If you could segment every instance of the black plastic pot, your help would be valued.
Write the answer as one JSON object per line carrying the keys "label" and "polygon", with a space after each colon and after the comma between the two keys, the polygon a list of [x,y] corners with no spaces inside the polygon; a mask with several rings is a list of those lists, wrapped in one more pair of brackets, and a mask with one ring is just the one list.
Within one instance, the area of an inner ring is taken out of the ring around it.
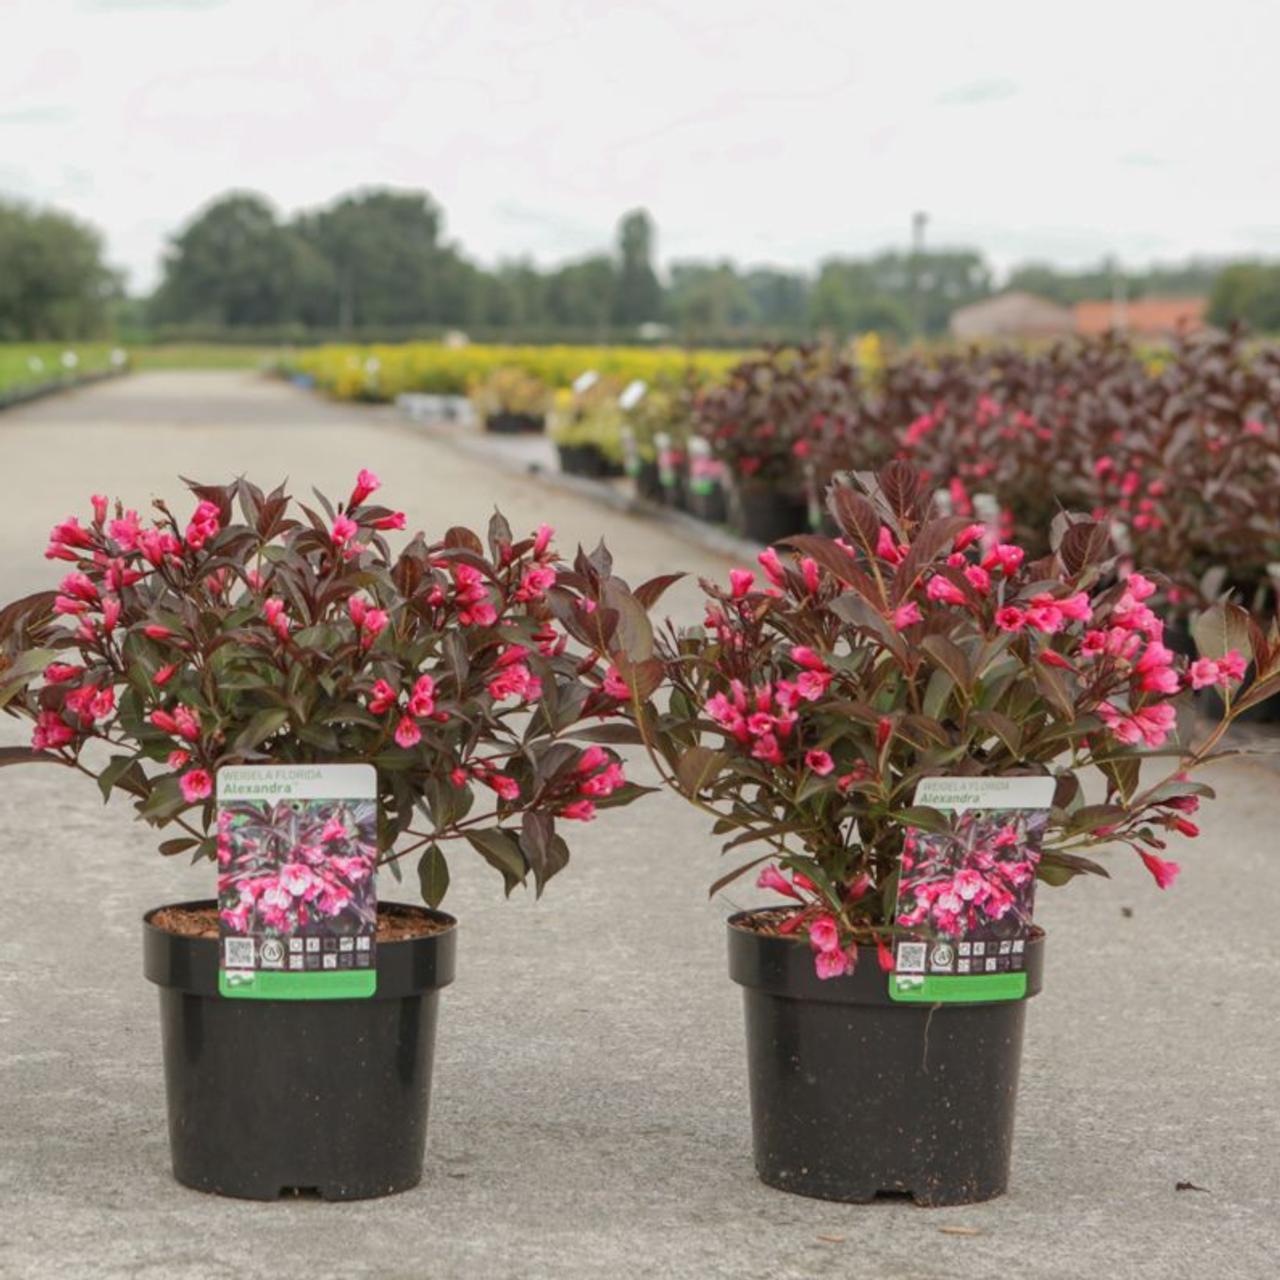
{"label": "black plastic pot", "polygon": [[544,430],[545,420],[543,415],[507,412],[488,415],[485,419],[486,432],[500,434],[526,434],[539,433]]}
{"label": "black plastic pot", "polygon": [[724,523],[728,517],[728,509],[724,489],[718,483],[702,491],[691,490],[688,499],[689,512],[703,521],[717,524]]}
{"label": "black plastic pot", "polygon": [[[439,990],[454,980],[457,927],[428,936],[377,944],[377,995],[365,999],[298,1001],[224,998],[218,994],[218,941],[170,934],[152,924],[153,911],[144,916],[144,973],[159,989],[171,1152],[175,1177],[189,1187],[230,1196],[268,1200],[296,1191],[317,1193],[326,1200],[367,1199],[409,1189],[421,1181]],[[423,912],[456,927],[451,916],[390,903],[398,911]],[[211,908],[208,901],[175,905]]]}
{"label": "black plastic pot", "polygon": [[630,471],[638,497],[659,503],[662,499],[663,495],[658,466],[655,460],[641,460]]}
{"label": "black plastic pot", "polygon": [[750,486],[736,488],[734,492],[733,515],[740,534],[755,541],[770,544],[792,535],[809,532],[809,513],[806,501],[771,488]]}
{"label": "black plastic pot", "polygon": [[[879,969],[874,947],[861,948],[854,974],[826,981],[816,978],[810,948],[797,940],[766,936],[738,924],[752,913],[743,912],[729,919],[729,974],[744,990],[755,1165],[761,1180],[772,1186],[807,1196],[861,1203],[886,1195],[911,1197],[919,1205],[937,1206],[979,1202],[1002,1194],[1007,1189],[1026,1001],[931,1005],[895,1003],[888,994],[888,976]],[[1040,990],[1043,966],[1042,934],[1026,944],[1027,998]]]}

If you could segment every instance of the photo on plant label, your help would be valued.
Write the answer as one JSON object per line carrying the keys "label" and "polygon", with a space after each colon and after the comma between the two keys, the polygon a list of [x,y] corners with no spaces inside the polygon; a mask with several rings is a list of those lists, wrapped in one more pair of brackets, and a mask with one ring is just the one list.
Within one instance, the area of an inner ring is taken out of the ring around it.
{"label": "photo on plant label", "polygon": [[221,804],[218,820],[218,898],[220,918],[226,933],[245,936],[286,937],[299,933],[323,937],[340,937],[372,932],[376,926],[376,802],[372,800],[311,800],[284,801],[234,800]]}
{"label": "photo on plant label", "polygon": [[1049,817],[1047,810],[969,810],[954,817],[949,831],[909,830],[904,837],[896,923],[903,928],[948,939],[1003,940],[1024,936],[1030,929],[1041,840]]}

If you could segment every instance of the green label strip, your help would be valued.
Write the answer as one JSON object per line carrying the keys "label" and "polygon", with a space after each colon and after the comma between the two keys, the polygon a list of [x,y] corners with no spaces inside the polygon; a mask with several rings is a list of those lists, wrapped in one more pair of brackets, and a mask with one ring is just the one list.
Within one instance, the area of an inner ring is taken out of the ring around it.
{"label": "green label strip", "polygon": [[1025,998],[1027,986],[1027,976],[1025,972],[961,975],[936,975],[920,976],[889,974],[887,991],[894,1002],[922,1004],[969,1003],[1015,1000]]}
{"label": "green label strip", "polygon": [[220,970],[218,982],[220,995],[229,998],[275,1000],[316,1000],[366,998],[376,993],[377,974],[375,970],[339,970],[296,973],[284,971],[232,971]]}

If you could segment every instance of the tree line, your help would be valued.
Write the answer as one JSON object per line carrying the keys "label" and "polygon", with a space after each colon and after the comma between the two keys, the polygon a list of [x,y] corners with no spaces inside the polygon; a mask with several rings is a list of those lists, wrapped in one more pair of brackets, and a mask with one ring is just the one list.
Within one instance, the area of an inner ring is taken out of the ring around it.
{"label": "tree line", "polygon": [[[730,260],[672,262],[663,280],[655,267],[657,229],[645,209],[632,210],[621,217],[612,248],[546,269],[518,258],[485,269],[445,237],[442,208],[424,191],[366,189],[286,219],[256,192],[231,192],[206,205],[171,238],[159,285],[149,298],[124,300],[120,276],[107,265],[98,232],[64,213],[0,200],[0,340],[81,338],[117,333],[241,338],[406,337],[459,328],[479,336],[518,339],[629,340],[665,332],[675,339],[715,343],[875,331],[897,338],[942,336],[953,310],[996,292],[993,272],[980,253],[972,249],[892,250],[861,258],[832,256],[811,273],[770,267],[741,269]],[[1121,272],[1109,265],[1074,273],[1036,262],[1017,267],[1000,287],[1026,290],[1065,304],[1087,298],[1198,295],[1210,296],[1210,319],[1222,326],[1239,320],[1262,332],[1280,333],[1280,264],[1192,262],[1180,267]]]}

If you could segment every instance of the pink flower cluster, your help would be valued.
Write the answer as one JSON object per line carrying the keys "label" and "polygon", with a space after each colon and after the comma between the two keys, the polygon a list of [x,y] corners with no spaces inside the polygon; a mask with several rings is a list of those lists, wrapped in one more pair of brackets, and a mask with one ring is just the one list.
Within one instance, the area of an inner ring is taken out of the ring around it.
{"label": "pink flower cluster", "polygon": [[415,746],[423,739],[419,721],[429,719],[439,722],[448,722],[448,713],[436,708],[436,682],[431,675],[425,674],[417,678],[403,710],[400,705],[400,692],[383,679],[377,679],[367,697],[367,706],[372,715],[398,717],[393,736],[397,745],[406,750]]}
{"label": "pink flower cluster", "polygon": [[622,764],[613,758],[600,746],[592,745],[583,751],[576,764],[572,783],[577,795],[558,810],[560,816],[574,820],[591,821],[596,815],[596,800],[609,797],[626,782]]}

